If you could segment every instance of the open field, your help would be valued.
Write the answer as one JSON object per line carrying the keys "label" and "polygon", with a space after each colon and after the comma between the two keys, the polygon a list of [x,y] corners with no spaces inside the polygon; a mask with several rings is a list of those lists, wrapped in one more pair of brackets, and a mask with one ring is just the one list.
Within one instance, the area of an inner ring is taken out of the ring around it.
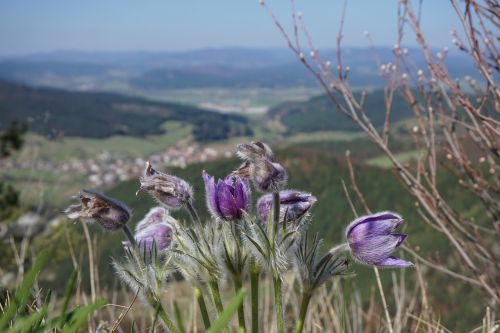
{"label": "open field", "polygon": [[167,121],[160,127],[166,131],[161,135],[153,135],[142,138],[126,136],[115,136],[103,139],[81,138],[70,137],[57,140],[49,140],[34,134],[29,134],[26,139],[26,147],[20,154],[19,158],[27,158],[35,156],[40,159],[55,161],[62,161],[69,158],[67,157],[83,159],[94,158],[99,154],[106,151],[133,157],[143,157],[161,151],[182,140],[189,142],[191,138],[192,125],[186,123],[174,121]]}
{"label": "open field", "polygon": [[210,103],[240,108],[240,112],[245,112],[245,108],[254,108],[258,107],[267,109],[272,108],[284,102],[302,102],[322,92],[317,88],[309,87],[269,88],[212,88],[208,87],[202,88],[165,89],[149,90],[141,90],[135,87],[131,87],[126,81],[111,81],[103,84],[101,90],[106,91],[138,96],[157,101],[180,103],[185,104],[198,106],[205,103]]}

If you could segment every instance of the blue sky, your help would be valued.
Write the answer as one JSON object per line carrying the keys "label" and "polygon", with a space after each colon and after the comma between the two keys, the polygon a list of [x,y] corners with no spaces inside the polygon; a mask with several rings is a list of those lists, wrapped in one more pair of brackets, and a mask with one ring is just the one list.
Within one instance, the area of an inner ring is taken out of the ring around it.
{"label": "blue sky", "polygon": [[[233,46],[253,48],[282,47],[286,45],[265,10],[259,5],[257,0],[48,0],[1,0],[0,5],[0,55],[7,55],[64,50],[109,51],[132,50],[170,51],[212,47],[216,48]],[[344,44],[348,46],[366,46],[367,42],[363,35],[364,30],[370,31],[376,45],[393,45],[395,40],[397,0],[348,0]],[[342,0],[297,0],[297,11],[304,12],[304,18],[317,45],[323,47],[334,47],[342,5]],[[451,46],[450,29],[459,27],[448,0],[423,0],[422,24],[432,46],[437,47]],[[290,3],[286,0],[268,0],[267,2],[281,20],[287,24],[290,19]],[[415,45],[414,36],[404,42],[410,46]]]}

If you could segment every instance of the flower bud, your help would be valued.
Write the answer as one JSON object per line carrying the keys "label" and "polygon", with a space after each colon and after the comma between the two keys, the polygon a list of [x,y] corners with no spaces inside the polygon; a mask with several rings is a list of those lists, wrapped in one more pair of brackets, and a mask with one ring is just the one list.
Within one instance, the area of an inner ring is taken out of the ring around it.
{"label": "flower bud", "polygon": [[242,218],[244,211],[248,212],[250,210],[251,196],[251,191],[247,180],[236,176],[229,176],[222,180],[220,178],[216,184],[214,178],[204,171],[203,172],[203,179],[205,183],[207,206],[214,217],[229,221],[233,221]]}
{"label": "flower bud", "polygon": [[155,200],[169,208],[174,209],[180,208],[186,204],[192,199],[193,191],[191,187],[187,182],[180,178],[157,171],[152,168],[151,164],[147,161],[147,166],[143,177],[140,178],[140,187],[137,193],[138,193],[142,190],[147,191]]}
{"label": "flower bud", "polygon": [[[306,216],[310,209],[317,199],[311,194],[292,190],[280,191],[280,222],[284,222],[286,213],[287,222],[298,220]],[[271,193],[263,196],[258,200],[257,207],[258,218],[263,222],[268,221],[269,214],[273,206],[273,197]]]}
{"label": "flower bud", "polygon": [[142,252],[144,251],[150,252],[155,243],[157,251],[162,251],[166,249],[170,246],[174,227],[173,224],[175,221],[168,213],[166,209],[162,207],[153,207],[137,225],[135,229],[135,240]]}
{"label": "flower bud", "polygon": [[390,255],[396,248],[400,246],[407,236],[403,234],[394,233],[395,229],[403,223],[403,219],[398,215],[390,212],[382,212],[359,218],[352,222],[347,228],[346,234],[349,247],[353,256],[358,260],[363,263],[383,268],[390,267],[407,267],[414,266],[413,263],[391,256]]}
{"label": "flower bud", "polygon": [[278,192],[286,186],[288,176],[285,170],[281,164],[274,162],[273,153],[269,146],[261,142],[250,142],[252,143],[238,145],[237,155],[245,162],[234,172],[235,175],[250,178],[253,182],[257,189],[263,192]]}
{"label": "flower bud", "polygon": [[114,231],[123,227],[130,219],[132,214],[130,210],[124,203],[97,192],[89,190],[83,190],[74,198],[79,200],[79,202],[68,207],[64,212],[69,219],[80,219],[87,223],[97,222],[107,230]]}

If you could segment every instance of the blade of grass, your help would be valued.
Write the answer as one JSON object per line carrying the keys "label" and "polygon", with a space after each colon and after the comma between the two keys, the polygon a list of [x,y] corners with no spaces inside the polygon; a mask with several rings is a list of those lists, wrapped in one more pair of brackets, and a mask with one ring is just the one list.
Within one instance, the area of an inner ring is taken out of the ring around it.
{"label": "blade of grass", "polygon": [[246,294],[246,289],[241,289],[237,294],[230,302],[226,307],[224,311],[223,311],[218,319],[206,333],[218,333],[224,330],[224,329],[237,311],[240,305],[243,301]]}

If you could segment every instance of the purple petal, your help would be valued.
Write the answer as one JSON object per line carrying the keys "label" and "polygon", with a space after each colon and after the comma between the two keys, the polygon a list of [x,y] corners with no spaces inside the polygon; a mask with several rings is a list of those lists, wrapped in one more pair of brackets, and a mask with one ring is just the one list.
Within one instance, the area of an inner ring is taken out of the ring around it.
{"label": "purple petal", "polygon": [[170,245],[172,237],[172,233],[173,229],[171,225],[167,223],[162,222],[162,223],[153,224],[146,227],[137,232],[135,236],[137,242],[141,248],[146,248],[146,250],[150,250],[152,247],[154,241],[159,252],[165,249]]}
{"label": "purple petal", "polygon": [[389,257],[388,257],[382,261],[376,264],[377,267],[384,268],[393,268],[408,267],[412,267],[415,265],[412,263],[404,260],[391,256]]}
{"label": "purple petal", "polygon": [[217,192],[215,182],[213,177],[209,175],[206,171],[202,171],[202,176],[205,184],[206,198],[207,202],[207,206],[212,214],[212,215],[216,216],[220,216],[221,214],[220,210],[218,209],[217,198]]}
{"label": "purple petal", "polygon": [[150,210],[140,222],[138,222],[137,226],[136,224],[135,231],[138,232],[142,229],[147,227],[151,225],[163,222],[167,215],[168,215],[168,211],[165,208],[161,207],[154,207],[150,209]]}
{"label": "purple petal", "polygon": [[394,231],[403,221],[399,215],[389,212],[382,212],[375,214],[361,217],[352,222],[347,228],[347,233],[346,231],[347,239],[351,242],[356,242],[368,237],[387,235]]}
{"label": "purple petal", "polygon": [[250,190],[248,184],[245,180],[238,178],[235,185],[234,193],[236,205],[239,210],[244,210],[248,212],[250,208]]}
{"label": "purple petal", "polygon": [[386,259],[404,239],[406,237],[403,235],[385,235],[383,236],[376,236],[364,239],[357,242],[349,242],[349,245],[354,256],[361,261],[370,264],[375,265],[380,262]]}
{"label": "purple petal", "polygon": [[265,222],[268,220],[269,216],[270,209],[272,205],[272,196],[271,194],[267,194],[265,195],[264,195],[258,200],[257,205],[257,212],[261,221]]}
{"label": "purple petal", "polygon": [[236,206],[236,202],[233,194],[234,190],[233,187],[227,184],[223,181],[219,181],[217,184],[217,196],[218,208],[222,216],[221,217],[225,219],[230,220],[239,218],[241,213]]}

